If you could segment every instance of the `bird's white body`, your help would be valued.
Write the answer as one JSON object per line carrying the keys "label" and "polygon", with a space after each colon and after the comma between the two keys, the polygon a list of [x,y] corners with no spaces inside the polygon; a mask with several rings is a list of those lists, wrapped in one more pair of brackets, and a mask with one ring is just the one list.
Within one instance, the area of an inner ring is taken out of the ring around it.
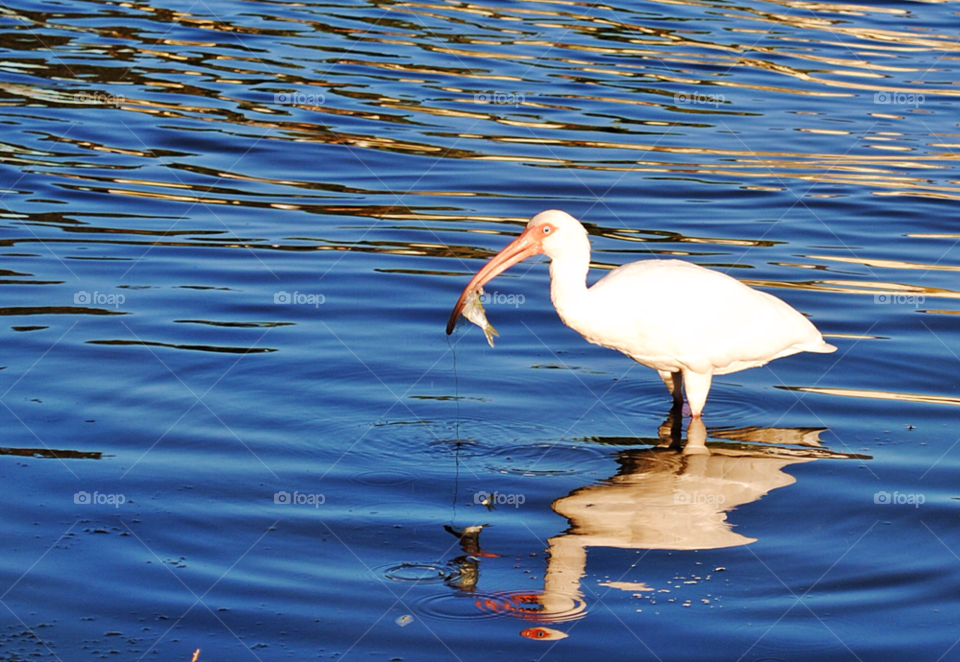
{"label": "bird's white body", "polygon": [[[823,351],[829,348],[814,325],[789,305],[774,296],[755,290],[724,274],[682,261],[673,259],[636,262],[618,268],[587,289],[583,295],[571,297],[564,290],[567,280],[552,276],[551,292],[556,309],[562,321],[592,343],[619,350],[643,365],[662,371],[675,372],[688,370],[721,375],[763,365],[772,360],[803,351]],[[551,266],[551,275],[558,269],[555,261]]]}
{"label": "bird's white body", "polygon": [[[533,217],[522,236],[502,251],[471,281],[463,295],[525,257],[541,252],[550,256],[551,299],[562,321],[590,342],[620,351],[643,365],[657,369],[677,403],[681,403],[681,375],[693,416],[700,416],[713,376],[728,374],[800,352],[830,353],[836,350],[805,317],[777,297],[752,289],[728,275],[679,260],[647,260],[620,266],[588,288],[586,284],[590,258],[590,245],[586,229],[575,219],[562,211],[550,210]],[[450,321],[454,322],[462,307],[459,302]]]}

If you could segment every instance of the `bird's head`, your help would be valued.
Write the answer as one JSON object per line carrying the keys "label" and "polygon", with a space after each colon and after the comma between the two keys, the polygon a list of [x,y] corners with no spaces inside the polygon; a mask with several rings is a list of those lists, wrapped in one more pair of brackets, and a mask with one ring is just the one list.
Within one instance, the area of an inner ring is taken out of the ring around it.
{"label": "bird's head", "polygon": [[544,253],[552,259],[557,259],[572,253],[580,254],[584,253],[584,245],[589,252],[589,241],[587,232],[578,220],[564,211],[556,210],[547,210],[536,215],[529,221],[521,237],[529,233],[532,240],[537,241],[540,248],[539,253]]}
{"label": "bird's head", "polygon": [[477,290],[508,268],[531,256],[543,253],[555,260],[569,254],[589,254],[589,242],[586,231],[577,219],[560,210],[548,210],[535,215],[528,223],[523,232],[513,241],[505,247],[478,271],[464,290],[452,312],[447,324],[447,335],[451,333],[470,293]]}

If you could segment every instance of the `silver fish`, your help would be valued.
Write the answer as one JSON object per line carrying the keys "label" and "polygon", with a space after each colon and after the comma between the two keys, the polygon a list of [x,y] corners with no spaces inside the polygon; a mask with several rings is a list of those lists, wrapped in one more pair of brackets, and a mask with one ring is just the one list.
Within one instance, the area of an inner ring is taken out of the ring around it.
{"label": "silver fish", "polygon": [[487,320],[481,298],[484,293],[482,287],[468,294],[461,313],[465,318],[482,329],[490,346],[494,348],[494,343],[493,336],[499,336],[499,334],[493,326]]}

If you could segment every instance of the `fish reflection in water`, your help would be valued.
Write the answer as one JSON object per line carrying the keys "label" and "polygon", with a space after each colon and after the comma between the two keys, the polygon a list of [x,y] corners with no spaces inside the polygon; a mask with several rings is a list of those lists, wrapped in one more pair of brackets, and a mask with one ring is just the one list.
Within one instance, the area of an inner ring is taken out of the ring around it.
{"label": "fish reflection in water", "polygon": [[479,542],[480,533],[486,525],[467,526],[461,530],[446,524],[445,530],[459,538],[462,554],[449,563],[460,571],[452,575],[446,580],[447,584],[461,591],[468,593],[476,590],[479,577],[479,558],[495,558],[500,555],[483,551]]}
{"label": "fish reflection in water", "polygon": [[[579,585],[586,574],[588,548],[594,547],[646,550],[702,550],[727,548],[751,544],[757,539],[736,531],[727,518],[729,511],[755,501],[771,491],[794,484],[797,478],[783,471],[786,467],[819,459],[871,459],[867,456],[836,452],[822,447],[819,436],[826,428],[746,428],[718,431],[715,435],[725,441],[706,443],[707,431],[701,419],[690,421],[685,442],[682,438],[681,419],[672,413],[660,427],[655,447],[623,450],[617,456],[618,474],[597,484],[582,487],[552,502],[553,510],[570,521],[567,531],[548,540],[548,560],[542,592],[504,593],[504,597],[478,600],[481,608],[509,613],[522,619],[548,622],[582,617],[589,607]],[[460,536],[464,555],[454,562],[461,570],[460,580],[450,586],[470,592],[477,590],[480,556],[496,556],[482,551],[479,540],[483,525],[460,532],[448,526],[450,532]],[[646,587],[632,582],[611,582],[605,586],[636,592]],[[524,634],[530,638],[551,638]]]}

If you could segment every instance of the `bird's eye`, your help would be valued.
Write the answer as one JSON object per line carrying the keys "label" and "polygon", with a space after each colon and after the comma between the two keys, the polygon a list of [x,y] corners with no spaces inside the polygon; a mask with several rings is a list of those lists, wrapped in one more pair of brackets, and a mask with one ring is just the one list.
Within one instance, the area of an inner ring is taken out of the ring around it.
{"label": "bird's eye", "polygon": [[549,226],[544,226],[542,230],[543,234],[548,234],[551,232],[552,228]]}

